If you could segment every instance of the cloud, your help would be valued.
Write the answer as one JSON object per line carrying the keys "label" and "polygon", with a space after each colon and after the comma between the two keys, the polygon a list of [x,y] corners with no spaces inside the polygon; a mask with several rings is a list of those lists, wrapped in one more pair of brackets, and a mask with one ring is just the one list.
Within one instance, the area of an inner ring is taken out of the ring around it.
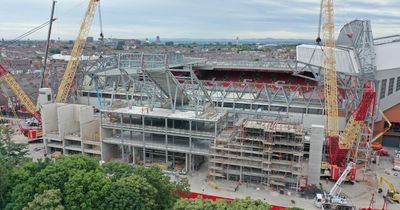
{"label": "cloud", "polygon": [[[101,5],[104,33],[106,37],[137,38],[153,38],[158,35],[165,38],[233,38],[237,36],[241,38],[299,38],[314,39],[317,33],[320,1],[313,0],[177,0],[102,0]],[[400,33],[400,12],[400,0],[335,0],[335,24],[337,32],[345,23],[355,19],[371,19],[374,35],[379,36]],[[40,25],[49,19],[51,0],[2,0],[2,7],[0,29],[0,36],[10,39],[14,38],[36,26]],[[53,38],[74,39],[78,32],[80,23],[87,6],[88,0],[58,0],[56,10],[57,20],[54,25]],[[96,37],[100,34],[97,13],[89,35]],[[46,35],[46,28],[28,37],[32,39],[44,39]]]}

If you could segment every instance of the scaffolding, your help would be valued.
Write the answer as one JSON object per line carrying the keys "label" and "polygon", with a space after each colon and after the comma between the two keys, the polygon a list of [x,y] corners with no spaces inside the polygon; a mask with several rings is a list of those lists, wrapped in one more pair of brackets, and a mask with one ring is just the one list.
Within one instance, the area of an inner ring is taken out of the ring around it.
{"label": "scaffolding", "polygon": [[220,180],[235,181],[239,184],[245,183],[263,185],[270,187],[277,190],[285,189],[289,189],[298,191],[302,170],[302,166],[304,151],[304,140],[305,132],[300,124],[269,120],[256,119],[247,119],[239,122],[239,124],[233,128],[228,128],[221,132],[210,147],[209,166],[209,177],[216,181]]}

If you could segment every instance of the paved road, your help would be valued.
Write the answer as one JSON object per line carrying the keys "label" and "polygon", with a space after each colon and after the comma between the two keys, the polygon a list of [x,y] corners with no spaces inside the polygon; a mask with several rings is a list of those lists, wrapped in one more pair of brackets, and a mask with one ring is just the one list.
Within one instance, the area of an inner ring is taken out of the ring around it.
{"label": "paved road", "polygon": [[[189,177],[189,182],[191,186],[191,190],[195,192],[233,198],[244,198],[249,196],[255,199],[259,199],[264,200],[270,204],[279,205],[290,207],[297,206],[308,210],[319,209],[314,206],[312,199],[305,199],[292,195],[281,195],[274,191],[257,186],[249,186],[243,185],[239,187],[238,191],[234,192],[233,190],[222,189],[222,185],[219,189],[210,188],[205,180],[207,176],[207,167],[205,164],[200,170],[192,173]],[[389,174],[385,173],[385,171],[391,171],[392,165],[390,157],[382,157],[379,165],[375,164],[372,165],[370,170],[366,170],[366,172],[359,170],[357,174],[357,181],[354,185],[348,184],[342,184],[342,192],[349,196],[353,204],[358,208],[368,208],[373,192],[375,195],[375,201],[374,208],[381,208],[384,201],[381,194],[377,194],[378,186],[378,179],[380,175],[384,175],[386,177],[400,189],[400,175],[395,176],[393,172]],[[330,190],[334,184],[334,182],[328,181],[328,182],[321,180],[323,187],[326,191]],[[400,204],[393,203],[388,205],[390,210],[400,210]],[[295,206],[291,201],[295,201]],[[385,186],[383,191],[386,191]]]}

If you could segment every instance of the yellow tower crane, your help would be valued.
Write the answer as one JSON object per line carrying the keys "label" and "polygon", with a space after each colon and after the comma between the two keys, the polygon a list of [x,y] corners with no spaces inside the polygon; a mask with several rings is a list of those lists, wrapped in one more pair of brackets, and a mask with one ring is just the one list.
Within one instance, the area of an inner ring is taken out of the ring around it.
{"label": "yellow tower crane", "polygon": [[323,35],[324,55],[324,82],[325,104],[326,126],[326,132],[327,136],[334,137],[339,137],[338,112],[338,99],[336,67],[336,54],[335,49],[334,26],[334,9],[333,0],[323,0],[322,17],[322,27]]}
{"label": "yellow tower crane", "polygon": [[68,63],[63,77],[59,87],[55,102],[59,103],[63,103],[67,101],[71,88],[74,82],[76,72],[81,59],[82,53],[86,44],[86,39],[88,35],[89,31],[95,12],[100,0],[90,0],[89,5],[86,11],[84,19],[81,24],[79,33],[74,43],[70,59]]}
{"label": "yellow tower crane", "polygon": [[[331,179],[336,180],[340,177],[340,170],[344,170],[344,166],[347,165],[347,157],[348,151],[352,148],[357,137],[367,116],[368,112],[375,102],[376,93],[371,83],[365,83],[365,90],[361,101],[349,120],[342,136],[339,135],[338,108],[338,92],[337,83],[336,60],[336,55],[334,31],[334,0],[322,0],[321,5],[321,14],[324,51],[324,84],[325,104],[326,126],[326,136],[328,143],[328,159],[331,166]],[[355,180],[355,168],[350,174],[351,180]],[[319,43],[320,38],[316,39]]]}

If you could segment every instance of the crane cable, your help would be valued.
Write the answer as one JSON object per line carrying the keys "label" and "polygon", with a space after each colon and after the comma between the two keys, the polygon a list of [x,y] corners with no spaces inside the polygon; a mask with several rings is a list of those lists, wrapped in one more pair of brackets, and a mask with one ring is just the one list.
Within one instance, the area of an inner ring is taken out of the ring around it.
{"label": "crane cable", "polygon": [[[308,61],[308,62],[310,65],[313,58],[318,47],[320,47],[321,50],[324,55],[325,53],[322,47],[321,43],[322,39],[320,37],[321,33],[322,17],[323,1],[325,0],[321,0],[320,7],[320,13],[319,17],[318,30],[317,35],[318,33],[316,40],[315,39],[317,46],[316,44],[311,55]],[[307,67],[305,66],[302,68],[304,69]]]}
{"label": "crane cable", "polygon": [[321,34],[322,19],[322,15],[323,5],[324,0],[321,0],[320,7],[319,23],[318,26],[318,34],[316,40],[316,41],[321,47],[321,41],[322,41],[320,36]]}
{"label": "crane cable", "polygon": [[[8,42],[10,43],[14,43],[34,33],[50,24],[50,20],[42,24],[21,35],[14,39]],[[53,18],[52,21],[53,22],[57,19],[55,18]]]}
{"label": "crane cable", "polygon": [[99,20],[100,30],[100,39],[103,43],[104,38],[103,29],[102,22],[101,7],[100,2],[99,0],[98,7]]}

